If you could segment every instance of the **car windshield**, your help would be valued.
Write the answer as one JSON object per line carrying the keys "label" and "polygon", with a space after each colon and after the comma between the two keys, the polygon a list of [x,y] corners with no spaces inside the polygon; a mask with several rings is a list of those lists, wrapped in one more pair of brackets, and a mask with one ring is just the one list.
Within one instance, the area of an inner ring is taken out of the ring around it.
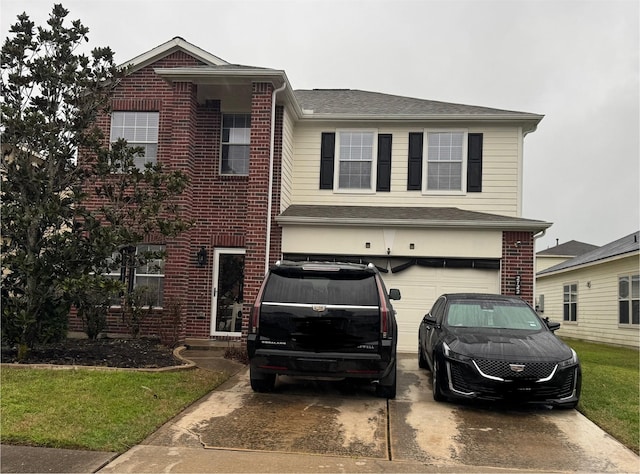
{"label": "car windshield", "polygon": [[489,328],[502,329],[540,330],[542,326],[539,319],[529,307],[523,304],[516,304],[504,301],[457,301],[449,304],[447,314],[446,325],[453,327]]}

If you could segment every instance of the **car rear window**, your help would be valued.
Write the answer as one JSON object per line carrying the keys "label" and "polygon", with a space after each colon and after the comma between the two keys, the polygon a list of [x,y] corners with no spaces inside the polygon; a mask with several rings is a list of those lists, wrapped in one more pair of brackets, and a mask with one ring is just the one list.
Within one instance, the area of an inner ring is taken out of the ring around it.
{"label": "car rear window", "polygon": [[462,327],[507,329],[540,330],[542,326],[539,319],[535,314],[528,306],[521,304],[513,304],[501,301],[465,301],[461,302],[455,301],[450,303],[447,312],[447,326]]}
{"label": "car rear window", "polygon": [[342,274],[336,273],[324,274],[316,272],[301,273],[281,275],[276,273],[271,273],[267,282],[263,297],[263,302],[271,302],[309,304],[340,305],[363,306],[375,306],[379,305],[375,276],[371,274]]}

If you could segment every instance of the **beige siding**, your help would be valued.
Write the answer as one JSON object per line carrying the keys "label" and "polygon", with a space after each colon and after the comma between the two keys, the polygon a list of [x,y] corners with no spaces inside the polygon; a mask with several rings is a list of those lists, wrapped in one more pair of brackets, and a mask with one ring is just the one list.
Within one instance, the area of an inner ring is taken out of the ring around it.
{"label": "beige siding", "polygon": [[564,262],[568,260],[568,259],[573,257],[555,256],[536,256],[536,273],[540,272],[551,267]]}
{"label": "beige siding", "polygon": [[[536,283],[536,296],[544,295],[544,316],[562,323],[562,328],[556,332],[560,336],[618,345],[630,346],[640,348],[639,328],[618,324],[619,317],[618,302],[618,278],[623,275],[638,274],[638,253],[634,255],[548,276],[538,277]],[[570,283],[578,283],[577,322],[563,322],[563,286]]]}
{"label": "beige siding", "polygon": [[284,211],[292,202],[292,185],[293,171],[294,149],[294,129],[295,125],[291,113],[285,108],[283,119],[282,154],[281,191],[280,212]]}
{"label": "beige siding", "polygon": [[359,255],[370,255],[374,256],[385,255],[409,257],[440,256],[452,256],[464,258],[501,258],[502,246],[502,232],[496,231],[449,230],[368,227],[295,226],[294,226],[285,226],[283,230],[282,253],[291,253]]}
{"label": "beige siding", "polygon": [[517,127],[450,127],[458,129],[463,128],[472,133],[484,133],[483,154],[483,192],[462,195],[424,194],[418,191],[406,191],[407,179],[408,133],[412,131],[423,131],[425,127],[412,128],[392,126],[381,126],[375,127],[370,124],[362,123],[362,128],[374,128],[380,133],[389,133],[393,134],[392,154],[391,193],[335,193],[330,190],[318,190],[320,146],[321,132],[326,131],[334,131],[342,126],[302,123],[297,126],[295,132],[295,159],[292,178],[293,186],[292,202],[298,204],[322,204],[457,207],[474,211],[487,212],[519,217],[519,207],[520,195],[519,187],[521,155],[520,136],[521,130]]}

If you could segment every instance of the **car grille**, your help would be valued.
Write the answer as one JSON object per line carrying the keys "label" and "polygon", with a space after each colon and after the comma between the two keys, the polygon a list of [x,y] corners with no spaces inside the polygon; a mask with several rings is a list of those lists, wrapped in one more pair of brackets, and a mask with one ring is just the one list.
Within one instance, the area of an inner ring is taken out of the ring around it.
{"label": "car grille", "polygon": [[[517,396],[533,400],[561,399],[571,396],[575,384],[576,368],[558,371],[550,381],[540,383],[534,381],[544,377],[528,378],[530,379],[510,377],[511,382],[504,382],[492,380],[481,376],[473,366],[449,361],[451,381],[452,387],[459,392],[468,393],[474,393],[482,397],[499,398],[510,396]],[[489,374],[499,377],[500,375]]]}
{"label": "car grille", "polygon": [[[487,375],[508,380],[519,379],[530,379],[537,380],[549,377],[557,364],[550,362],[531,362],[527,363],[515,362],[507,362],[499,360],[483,359],[477,359],[475,362],[482,372]],[[521,372],[516,372],[511,369],[510,364],[524,365],[524,370]]]}

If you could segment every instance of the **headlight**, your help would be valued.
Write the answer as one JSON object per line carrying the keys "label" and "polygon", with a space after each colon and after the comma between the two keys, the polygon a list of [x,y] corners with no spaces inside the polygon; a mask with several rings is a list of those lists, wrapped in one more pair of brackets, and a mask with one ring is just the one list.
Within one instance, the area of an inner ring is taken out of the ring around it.
{"label": "headlight", "polygon": [[572,348],[571,350],[572,355],[571,358],[570,358],[560,362],[558,365],[559,368],[566,368],[577,364],[578,362],[578,358],[576,353]]}
{"label": "headlight", "polygon": [[443,343],[443,347],[444,355],[448,358],[459,361],[464,362],[469,362],[473,359],[472,358],[459,353],[457,353],[451,350],[449,346],[445,343]]}

